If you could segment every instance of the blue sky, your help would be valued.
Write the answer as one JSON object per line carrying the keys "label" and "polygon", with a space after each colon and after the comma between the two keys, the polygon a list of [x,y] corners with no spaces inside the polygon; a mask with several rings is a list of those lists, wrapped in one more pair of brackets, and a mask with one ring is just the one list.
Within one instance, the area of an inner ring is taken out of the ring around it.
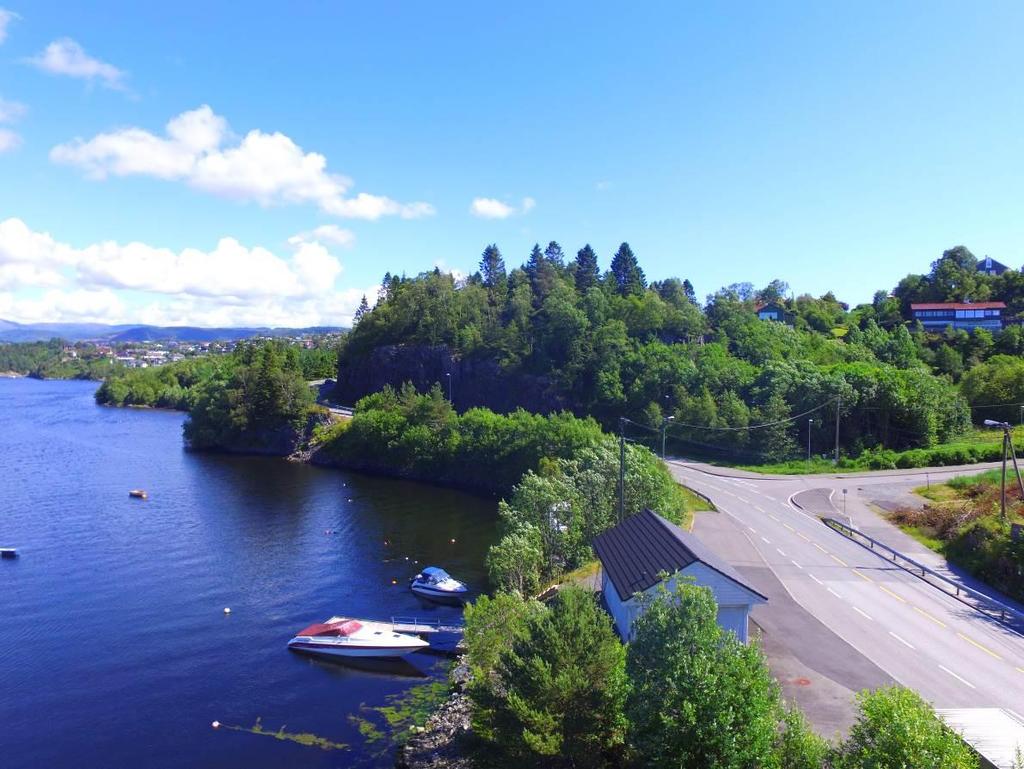
{"label": "blue sky", "polygon": [[619,241],[629,241],[650,278],[688,276],[701,296],[731,282],[785,279],[797,293],[833,290],[845,300],[860,303],[958,243],[1017,267],[1023,263],[1022,5],[942,3],[772,4],[608,3],[377,3],[210,4],[70,3],[3,1],[0,75],[0,319],[294,324],[346,322],[360,297],[387,271],[414,273],[434,267],[472,272],[485,244],[497,241],[510,265],[524,261],[533,243],[557,239],[569,254],[590,241],[606,266]]}

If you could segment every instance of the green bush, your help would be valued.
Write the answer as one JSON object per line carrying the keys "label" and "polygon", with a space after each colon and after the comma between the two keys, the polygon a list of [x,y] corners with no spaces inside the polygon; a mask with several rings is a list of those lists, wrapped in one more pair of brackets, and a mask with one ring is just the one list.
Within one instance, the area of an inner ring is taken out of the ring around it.
{"label": "green bush", "polygon": [[[622,707],[626,696],[625,651],[613,631],[610,619],[589,591],[571,587],[561,590],[549,607],[537,612],[512,610],[511,632],[503,638],[501,633],[482,632],[487,653],[474,657],[473,646],[480,643],[480,614],[470,613],[467,629],[471,663],[485,675],[469,688],[473,722],[478,735],[488,742],[488,765],[595,768],[621,766],[626,725]],[[486,663],[496,656],[498,660],[488,672]]]}
{"label": "green bush", "polygon": [[834,769],[879,769],[883,767],[904,767],[944,769],[977,769],[979,765],[978,757],[964,742],[941,721],[929,704],[911,690],[895,686],[858,694],[859,714],[846,742],[840,747],[834,759]]}

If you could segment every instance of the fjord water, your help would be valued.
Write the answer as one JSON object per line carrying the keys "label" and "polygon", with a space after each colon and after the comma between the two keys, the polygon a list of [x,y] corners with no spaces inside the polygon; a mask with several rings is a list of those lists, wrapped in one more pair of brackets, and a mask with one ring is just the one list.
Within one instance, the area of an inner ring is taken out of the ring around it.
{"label": "fjord water", "polygon": [[[349,716],[429,679],[406,675],[444,676],[447,659],[417,653],[412,669],[367,671],[316,661],[286,651],[286,641],[305,624],[339,613],[371,617],[411,614],[450,621],[460,615],[454,608],[426,607],[406,590],[418,564],[437,563],[477,586],[484,582],[483,554],[494,537],[494,501],[432,487],[305,466],[279,459],[193,454],[181,449],[181,413],[95,407],[95,383],[0,380],[0,546],[17,546],[21,558],[0,561],[0,759],[4,767],[333,767],[390,765],[392,757],[363,742]],[[258,718],[267,732],[308,733],[353,746],[348,750],[323,750],[244,731],[211,728],[212,720],[250,728]],[[148,501],[128,499],[129,488],[146,488]]]}

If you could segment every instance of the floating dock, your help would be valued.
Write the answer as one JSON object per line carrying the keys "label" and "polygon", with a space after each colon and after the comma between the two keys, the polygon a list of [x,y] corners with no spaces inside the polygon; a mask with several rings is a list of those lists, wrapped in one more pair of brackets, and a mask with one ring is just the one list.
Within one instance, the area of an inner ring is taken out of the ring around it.
{"label": "floating dock", "polygon": [[8,559],[12,559],[17,558],[17,549],[10,547],[0,547],[0,558]]}

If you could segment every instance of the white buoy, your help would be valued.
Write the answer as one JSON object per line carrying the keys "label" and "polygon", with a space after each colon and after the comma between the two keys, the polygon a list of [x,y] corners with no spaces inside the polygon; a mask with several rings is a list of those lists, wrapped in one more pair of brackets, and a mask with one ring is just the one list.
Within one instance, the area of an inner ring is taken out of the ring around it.
{"label": "white buoy", "polygon": [[214,720],[211,724],[212,728],[216,729],[220,728],[221,724],[218,720]]}
{"label": "white buoy", "polygon": [[223,611],[225,615],[226,614],[230,614],[231,613],[231,609],[229,607],[225,607]]}

